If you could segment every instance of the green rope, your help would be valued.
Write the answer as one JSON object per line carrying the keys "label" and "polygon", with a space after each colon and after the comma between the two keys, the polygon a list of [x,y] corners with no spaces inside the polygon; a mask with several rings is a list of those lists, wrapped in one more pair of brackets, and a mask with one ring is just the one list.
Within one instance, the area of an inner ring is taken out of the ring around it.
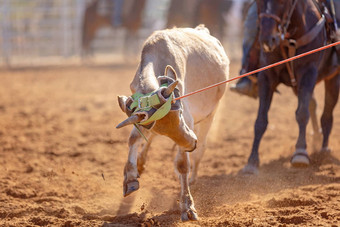
{"label": "green rope", "polygon": [[[158,105],[161,103],[157,93],[155,92],[150,92],[152,93],[144,94],[146,95],[139,93],[134,93],[131,97],[134,101],[130,104],[129,109],[131,110],[135,109],[133,113],[131,114],[135,114],[142,111],[149,111],[153,108],[157,109],[151,116],[150,118],[142,122],[136,123],[134,125],[142,137],[148,142],[147,138],[145,136],[140,129],[138,125],[147,125],[153,122],[161,119],[167,115],[170,111],[171,109],[171,105],[174,98],[173,92],[168,99],[161,107],[157,108],[154,107]],[[162,84],[161,87],[167,87],[167,84]]]}

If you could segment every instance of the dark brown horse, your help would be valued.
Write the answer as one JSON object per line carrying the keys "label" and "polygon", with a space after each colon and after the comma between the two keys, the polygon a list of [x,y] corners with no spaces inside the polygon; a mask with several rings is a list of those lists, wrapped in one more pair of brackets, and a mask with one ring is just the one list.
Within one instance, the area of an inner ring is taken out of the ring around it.
{"label": "dark brown horse", "polygon": [[[291,64],[279,66],[262,72],[258,74],[258,84],[260,103],[257,118],[255,124],[255,135],[251,153],[247,164],[243,170],[244,173],[256,173],[259,166],[259,156],[258,151],[260,142],[268,124],[268,113],[274,92],[280,83],[293,87],[294,92],[297,96],[298,100],[298,106],[296,112],[296,118],[299,128],[299,134],[295,147],[295,151],[291,160],[292,165],[297,167],[304,166],[308,166],[310,163],[306,142],[306,127],[311,115],[315,131],[317,128],[316,116],[312,114],[315,110],[315,103],[313,97],[314,86],[320,81],[324,81],[325,87],[325,103],[323,113],[321,119],[321,123],[323,138],[321,152],[326,154],[330,151],[328,147],[328,142],[333,122],[333,110],[338,100],[340,83],[338,57],[335,49],[328,49],[328,50],[310,55],[295,61]],[[257,0],[260,26],[259,37],[259,42],[261,47],[260,66],[265,66],[284,59],[325,45],[329,40],[326,33],[325,24],[325,20],[313,0]]]}
{"label": "dark brown horse", "polygon": [[[90,3],[86,9],[84,14],[82,36],[82,48],[85,55],[90,52],[90,47],[91,43],[94,39],[97,32],[100,28],[107,27],[114,27],[112,17],[113,11],[113,7],[109,7],[109,11],[105,15],[101,15],[98,11],[98,8],[101,1],[99,0],[95,0]],[[122,25],[120,25],[126,29],[125,47],[124,50],[128,49],[128,45],[131,45],[133,39],[137,37],[137,33],[140,28],[142,24],[142,15],[144,8],[146,0],[128,0],[124,2],[122,16]]]}

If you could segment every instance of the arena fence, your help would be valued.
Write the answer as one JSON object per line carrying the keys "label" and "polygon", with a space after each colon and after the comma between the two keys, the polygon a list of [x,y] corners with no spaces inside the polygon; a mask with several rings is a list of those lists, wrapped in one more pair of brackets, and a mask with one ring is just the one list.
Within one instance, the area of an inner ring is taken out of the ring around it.
{"label": "arena fence", "polygon": [[[83,15],[87,4],[92,0],[0,0],[0,67],[7,66],[15,67],[21,65],[67,64],[71,62],[81,62],[81,56],[82,52],[81,43],[81,34]],[[140,32],[140,44],[154,30],[163,28],[165,24],[166,12],[170,0],[148,0],[146,6],[146,11],[144,21],[144,25]],[[120,55],[122,51],[122,43],[124,40],[124,28],[116,29],[106,28],[99,31],[92,45],[95,49],[97,54],[107,54]],[[235,53],[235,41],[240,45],[240,38],[234,39],[231,34],[225,47],[230,50],[233,56]],[[102,8],[105,8],[108,0],[101,0]],[[231,31],[233,35],[239,31]]]}
{"label": "arena fence", "polygon": [[71,1],[67,0],[31,0],[27,1],[17,0],[0,0],[0,43],[1,41],[0,51],[1,61],[7,65],[15,64],[20,62],[31,61],[35,59],[52,56],[57,56],[66,58],[80,53],[80,31],[82,20],[82,15],[86,5],[86,1],[82,0],[75,0]]}

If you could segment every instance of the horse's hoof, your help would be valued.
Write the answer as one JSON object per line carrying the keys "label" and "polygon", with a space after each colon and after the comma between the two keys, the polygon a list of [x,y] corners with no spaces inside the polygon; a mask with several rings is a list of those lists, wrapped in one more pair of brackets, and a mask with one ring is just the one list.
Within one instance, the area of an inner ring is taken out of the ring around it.
{"label": "horse's hoof", "polygon": [[321,154],[325,155],[329,155],[331,153],[331,149],[327,148],[329,147],[325,147],[321,149],[320,152]]}
{"label": "horse's hoof", "polygon": [[190,209],[186,211],[181,214],[181,219],[183,222],[190,221],[196,221],[198,220],[198,216],[196,211]]}
{"label": "horse's hoof", "polygon": [[138,180],[134,180],[126,183],[124,181],[123,193],[124,197],[128,196],[129,195],[133,192],[138,190],[139,188],[139,184]]}
{"label": "horse's hoof", "polygon": [[328,163],[332,163],[331,153],[331,149],[327,148],[329,147],[325,147],[321,149],[320,152],[316,153],[316,155],[313,159],[313,160],[315,159],[320,164],[324,163],[324,164]]}
{"label": "horse's hoof", "polygon": [[304,149],[297,149],[293,155],[291,159],[291,163],[293,167],[300,168],[305,168],[309,166],[310,164],[310,159],[306,150]]}
{"label": "horse's hoof", "polygon": [[258,167],[254,165],[250,164],[248,164],[239,172],[243,175],[258,175]]}
{"label": "horse's hoof", "polygon": [[327,147],[325,147],[321,149],[319,153],[317,153],[317,160],[321,161],[325,160],[331,156],[331,150]]}

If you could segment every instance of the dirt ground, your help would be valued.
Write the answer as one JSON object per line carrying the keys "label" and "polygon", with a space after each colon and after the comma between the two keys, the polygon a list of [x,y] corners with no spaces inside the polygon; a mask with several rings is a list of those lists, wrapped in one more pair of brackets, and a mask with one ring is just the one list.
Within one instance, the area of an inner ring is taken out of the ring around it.
{"label": "dirt ground", "polygon": [[[209,143],[201,164],[197,183],[190,188],[201,220],[190,223],[181,223],[178,207],[180,184],[174,172],[172,142],[164,137],[157,137],[151,147],[145,172],[140,176],[140,190],[123,199],[123,169],[128,153],[127,140],[131,127],[115,129],[116,125],[126,118],[117,105],[116,95],[130,95],[129,84],[138,65],[112,64],[108,65],[4,70],[0,72],[0,226],[192,226],[340,226],[340,103],[335,108],[334,125],[330,140],[332,155],[321,160],[313,155],[313,165],[305,169],[293,169],[288,162],[294,149],[298,128],[295,118],[297,101],[289,87],[279,86],[280,94],[276,94],[269,114],[269,125],[260,147],[261,168],[258,176],[243,176],[238,173],[246,163],[251,147],[253,136],[253,128],[259,101],[235,94],[227,90],[221,103],[209,136]],[[316,90],[319,117],[322,113],[324,91],[321,83]],[[239,69],[238,63],[231,62],[231,77],[236,76]],[[308,129],[309,153],[313,152],[311,144],[311,125]]]}

